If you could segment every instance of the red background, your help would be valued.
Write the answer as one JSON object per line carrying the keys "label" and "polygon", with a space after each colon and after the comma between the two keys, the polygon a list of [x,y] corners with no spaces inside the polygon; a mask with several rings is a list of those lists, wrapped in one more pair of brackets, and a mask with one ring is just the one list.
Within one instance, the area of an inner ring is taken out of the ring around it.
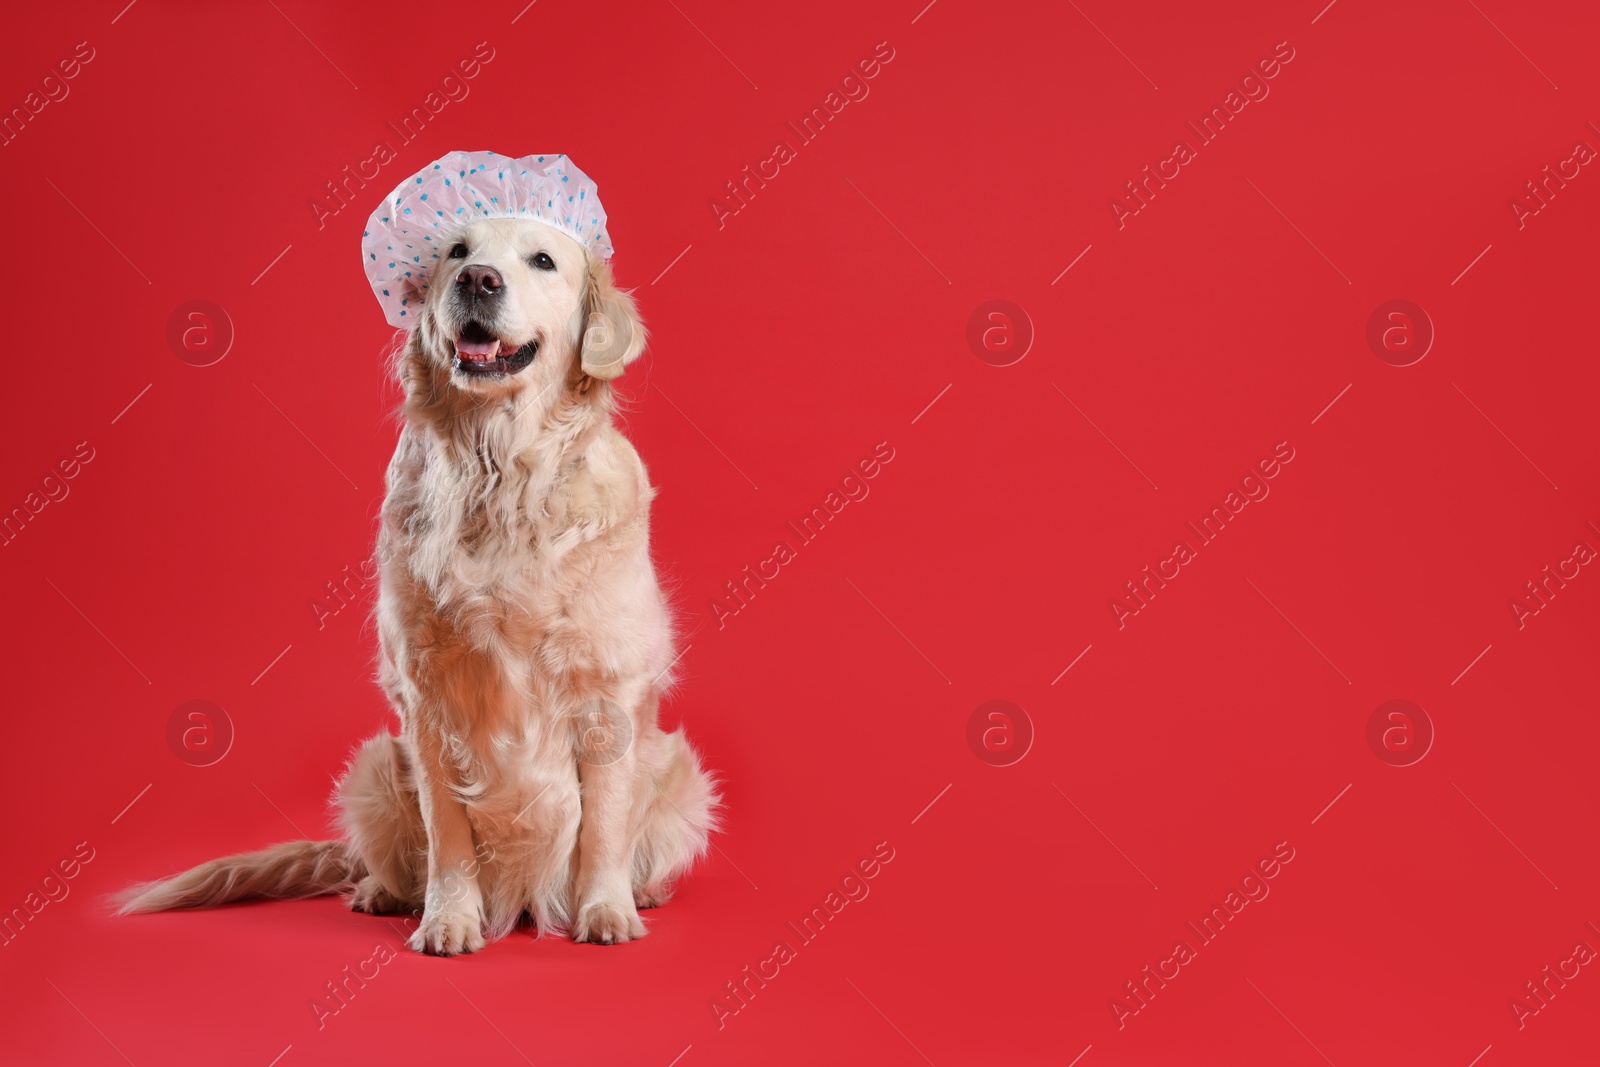
{"label": "red background", "polygon": [[[1599,548],[1593,311],[1600,177],[1588,166],[1520,229],[1508,201],[1581,140],[1599,146],[1593,5],[1481,2],[1183,5],[820,4],[797,8],[698,0],[630,5],[194,3],[111,2],[18,9],[0,46],[0,105],[11,109],[84,39],[96,56],[0,153],[9,363],[0,506],[14,508],[83,440],[95,457],[0,553],[7,609],[4,910],[20,906],[81,840],[95,857],[0,953],[0,1057],[12,1063],[319,1064],[378,1062],[714,1063],[1539,1064],[1593,1062],[1600,978],[1587,967],[1520,1028],[1507,1002],[1582,940],[1600,949],[1594,656],[1600,583],[1586,568],[1520,630],[1507,601],[1582,540]],[[318,625],[310,603],[370,553],[397,396],[380,363],[390,336],[357,263],[362,223],[381,194],[444,151],[567,152],[599,182],[618,250],[614,265],[653,326],[651,353],[623,379],[629,431],[659,485],[654,550],[682,614],[682,683],[667,707],[726,780],[728,830],[640,942],[608,949],[516,936],[478,955],[447,961],[402,953],[319,1030],[309,1001],[396,930],[329,899],[117,920],[105,899],[127,883],[291,836],[325,836],[329,783],[354,743],[392,721],[373,683],[369,596]],[[1107,602],[1283,440],[1296,451],[1270,489],[1120,631]],[[1226,130],[1120,230],[1107,202],[1283,40],[1296,56]],[[1296,851],[1270,889],[1122,1028],[1108,1004],[1281,841]],[[720,629],[711,601],[882,440],[896,456],[813,544]],[[884,40],[895,56],[819,138],[719,229],[708,203]],[[896,857],[819,937],[721,1027],[709,1003],[881,841]],[[321,230],[308,204],[484,40],[495,58]],[[1425,308],[1438,336],[1420,363],[1391,367],[1364,340],[1368,316],[1392,298]],[[1391,767],[1367,746],[1367,719],[1390,698],[1424,707],[1437,737],[1420,763]],[[188,366],[167,345],[168,316],[196,298],[224,307],[237,338],[215,366]],[[968,317],[991,298],[1023,307],[1037,336],[1021,362],[996,368],[967,347]],[[968,717],[993,698],[1024,707],[1036,737],[1020,763],[995,768],[967,747]],[[221,705],[236,733],[223,761],[195,768],[167,746],[168,717],[195,698]]]}

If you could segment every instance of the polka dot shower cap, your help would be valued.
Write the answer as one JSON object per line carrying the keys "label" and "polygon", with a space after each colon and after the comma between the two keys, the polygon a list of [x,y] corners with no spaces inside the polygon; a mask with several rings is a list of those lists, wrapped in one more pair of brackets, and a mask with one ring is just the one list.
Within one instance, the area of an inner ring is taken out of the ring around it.
{"label": "polka dot shower cap", "polygon": [[595,183],[562,154],[531,155],[516,159],[487,151],[449,153],[398,185],[370,217],[362,241],[364,267],[389,324],[410,329],[436,263],[448,250],[454,231],[474,220],[488,218],[531,218],[562,230],[595,255],[608,260],[613,253]]}

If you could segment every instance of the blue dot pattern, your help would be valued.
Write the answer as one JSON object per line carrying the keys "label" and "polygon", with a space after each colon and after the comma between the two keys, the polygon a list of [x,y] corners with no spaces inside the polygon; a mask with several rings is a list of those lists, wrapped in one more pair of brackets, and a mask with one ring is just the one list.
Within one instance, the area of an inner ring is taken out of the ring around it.
{"label": "blue dot pattern", "polygon": [[426,292],[433,264],[449,246],[454,231],[475,220],[489,218],[530,218],[558,228],[604,260],[614,254],[595,183],[563,154],[532,155],[514,159],[490,151],[451,152],[402,182],[373,212],[362,238],[363,265],[389,324],[406,330],[416,322],[413,314]]}

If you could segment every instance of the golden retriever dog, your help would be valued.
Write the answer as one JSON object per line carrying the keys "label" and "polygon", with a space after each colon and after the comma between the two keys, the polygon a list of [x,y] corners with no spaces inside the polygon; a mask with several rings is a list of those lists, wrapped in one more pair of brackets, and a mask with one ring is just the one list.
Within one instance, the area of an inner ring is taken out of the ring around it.
{"label": "golden retriever dog", "polygon": [[167,880],[135,887],[123,898],[124,913],[200,907],[249,898],[299,898],[342,891],[353,909],[376,914],[421,913],[410,947],[443,956],[477,950],[529,916],[537,928],[600,944],[622,943],[646,933],[637,909],[655,906],[706,848],[719,806],[715,785],[682,733],[658,728],[658,702],[674,660],[669,614],[650,556],[648,514],[654,491],[635,449],[614,424],[612,380],[644,350],[646,334],[631,297],[614,286],[609,265],[558,228],[523,218],[477,220],[456,234],[395,365],[403,390],[403,427],[390,465],[378,544],[379,680],[401,721],[400,735],[381,732],[356,750],[334,794],[344,837],[336,841],[297,841],[207,863]]}

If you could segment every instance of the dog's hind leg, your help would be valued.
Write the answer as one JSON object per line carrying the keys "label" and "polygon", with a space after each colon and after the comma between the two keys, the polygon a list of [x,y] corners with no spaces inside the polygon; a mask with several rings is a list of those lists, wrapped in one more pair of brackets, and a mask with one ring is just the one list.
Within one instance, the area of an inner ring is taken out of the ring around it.
{"label": "dog's hind leg", "polygon": [[359,880],[347,901],[353,909],[376,914],[406,914],[422,907],[427,843],[411,762],[402,740],[382,732],[364,743],[353,755],[338,786],[336,797],[341,822],[354,853],[363,860],[367,874]]}
{"label": "dog's hind leg", "polygon": [[673,733],[658,735],[658,757],[651,761],[655,774],[645,781],[644,814],[635,840],[632,858],[632,887],[637,908],[654,907],[670,899],[674,881],[707,851],[710,833],[718,829],[720,802],[714,778],[703,769],[698,756],[680,728]]}

